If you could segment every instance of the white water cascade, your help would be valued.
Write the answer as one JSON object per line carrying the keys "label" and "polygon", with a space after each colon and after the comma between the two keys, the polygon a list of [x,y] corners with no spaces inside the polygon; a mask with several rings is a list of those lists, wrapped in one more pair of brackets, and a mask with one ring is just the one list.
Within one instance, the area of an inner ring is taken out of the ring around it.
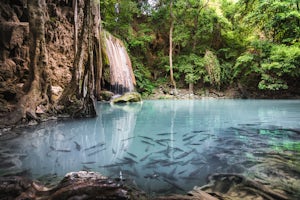
{"label": "white water cascade", "polygon": [[123,42],[118,39],[114,37],[111,34],[107,33],[105,35],[105,51],[109,62],[110,68],[110,83],[111,87],[110,90],[116,94],[122,94],[126,92],[130,92],[134,91],[136,83],[135,77],[133,73],[131,60],[130,59],[125,48]]}

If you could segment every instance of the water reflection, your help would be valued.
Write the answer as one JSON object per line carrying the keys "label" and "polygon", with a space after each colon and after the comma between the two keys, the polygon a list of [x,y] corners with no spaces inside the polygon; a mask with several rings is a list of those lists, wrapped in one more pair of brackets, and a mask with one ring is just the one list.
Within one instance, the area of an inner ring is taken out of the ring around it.
{"label": "water reflection", "polygon": [[[75,171],[83,169],[90,170],[95,169],[100,165],[108,165],[116,161],[116,159],[122,157],[131,142],[127,138],[132,137],[136,121],[136,112],[141,109],[141,105],[134,105],[129,108],[127,106],[119,107],[101,104],[98,108],[99,117],[94,119],[88,119],[60,122],[49,122],[41,125],[31,130],[27,130],[19,137],[13,140],[7,142],[1,141],[1,151],[6,152],[19,161],[17,165],[12,166],[11,171],[17,171],[29,169],[34,179],[45,174],[50,173],[61,175],[71,171]],[[19,155],[23,155],[20,160]]]}
{"label": "water reflection", "polygon": [[201,101],[146,101],[142,104],[129,104],[119,105],[99,104],[98,109],[99,116],[97,118],[62,122],[50,122],[39,126],[32,130],[27,130],[18,137],[10,140],[0,141],[0,161],[5,164],[0,165],[0,173],[7,173],[7,171],[26,170],[30,171],[32,177],[36,178],[50,173],[61,175],[71,171],[77,171],[82,169],[97,171],[111,177],[117,177],[121,170],[124,177],[129,181],[136,184],[150,194],[171,192],[181,192],[189,190],[195,185],[202,185],[206,183],[206,177],[210,174],[218,172],[225,173],[245,173],[270,151],[276,151],[289,150],[295,153],[299,149],[300,137],[299,133],[300,123],[300,101],[257,101],[227,100],[205,100]]}

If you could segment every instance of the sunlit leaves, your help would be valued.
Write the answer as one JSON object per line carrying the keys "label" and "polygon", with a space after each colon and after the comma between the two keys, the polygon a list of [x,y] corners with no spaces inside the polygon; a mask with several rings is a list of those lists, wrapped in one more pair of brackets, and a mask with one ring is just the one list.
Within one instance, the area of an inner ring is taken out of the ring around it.
{"label": "sunlit leaves", "polygon": [[261,66],[262,74],[262,79],[259,84],[260,89],[276,90],[283,89],[288,89],[287,82],[283,78],[290,77],[300,77],[300,48],[296,46],[274,45],[271,51],[270,57],[262,62]]}

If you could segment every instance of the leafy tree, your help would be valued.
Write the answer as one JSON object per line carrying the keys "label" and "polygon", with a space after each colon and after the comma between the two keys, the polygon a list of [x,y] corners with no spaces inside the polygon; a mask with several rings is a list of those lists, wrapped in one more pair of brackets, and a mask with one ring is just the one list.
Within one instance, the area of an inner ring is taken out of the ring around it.
{"label": "leafy tree", "polygon": [[300,17],[299,2],[296,0],[276,0],[260,1],[256,0],[248,1],[242,0],[244,1],[240,1],[240,5],[245,4],[245,10],[247,13],[245,20],[245,22],[252,26],[259,28],[263,33],[266,38],[274,42],[279,43],[283,43],[290,44],[294,42],[299,39],[300,35]]}
{"label": "leafy tree", "polygon": [[281,45],[274,45],[271,50],[270,57],[261,64],[261,80],[259,83],[258,87],[261,89],[271,90],[288,89],[288,79],[294,79],[300,76],[300,48],[295,45],[291,46]]}
{"label": "leafy tree", "polygon": [[221,70],[219,62],[215,54],[211,51],[207,50],[204,57],[204,62],[207,73],[206,78],[205,76],[205,81],[208,82],[215,87],[215,88],[220,89],[221,79]]}

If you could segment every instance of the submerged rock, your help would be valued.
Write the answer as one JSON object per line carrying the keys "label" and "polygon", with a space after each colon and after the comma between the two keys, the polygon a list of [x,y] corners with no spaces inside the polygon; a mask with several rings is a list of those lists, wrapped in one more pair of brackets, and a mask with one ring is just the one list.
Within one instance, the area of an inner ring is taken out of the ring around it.
{"label": "submerged rock", "polygon": [[123,95],[112,99],[111,102],[112,103],[119,103],[134,102],[138,102],[142,101],[142,98],[140,94],[136,92],[130,92],[123,94]]}
{"label": "submerged rock", "polygon": [[101,175],[101,174],[94,172],[82,171],[74,172],[68,173],[58,185],[49,189],[40,183],[35,181],[31,181],[25,178],[15,176],[7,177],[0,177],[0,199],[38,199],[42,200],[57,199],[120,199],[120,200],[124,199],[142,200],[146,198],[144,193],[133,188],[122,184],[116,180],[110,179]]}
{"label": "submerged rock", "polygon": [[77,172],[70,172],[55,186],[51,187],[47,187],[38,182],[29,180],[25,178],[16,176],[0,177],[0,199],[38,199],[42,200],[61,199],[121,199],[143,200],[147,199],[168,200],[213,200],[224,199],[233,200],[237,199],[250,200],[254,199],[279,200],[297,199],[297,197],[292,197],[286,193],[277,189],[276,191],[271,185],[266,185],[248,178],[240,174],[214,174],[209,177],[209,182],[207,185],[200,187],[195,186],[193,190],[184,195],[175,194],[168,196],[156,196],[148,197],[145,193],[129,183],[121,177],[115,177],[114,179],[108,178],[96,172],[81,171]]}

